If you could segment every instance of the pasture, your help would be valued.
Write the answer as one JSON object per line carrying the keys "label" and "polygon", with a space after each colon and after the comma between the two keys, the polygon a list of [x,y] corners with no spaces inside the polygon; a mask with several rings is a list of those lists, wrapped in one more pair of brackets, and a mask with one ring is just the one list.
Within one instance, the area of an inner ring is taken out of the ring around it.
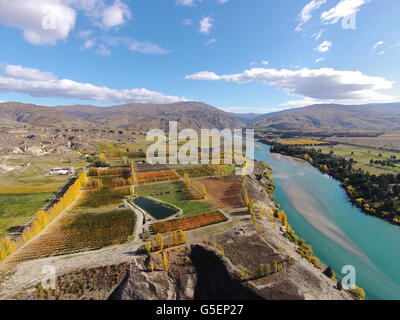
{"label": "pasture", "polygon": [[337,145],[335,146],[320,146],[315,149],[321,149],[322,152],[328,154],[332,152],[334,156],[335,155],[341,157],[346,157],[354,159],[357,163],[353,166],[357,169],[360,168],[365,171],[370,173],[378,175],[380,174],[391,173],[395,174],[400,173],[400,164],[396,164],[396,167],[387,166],[383,166],[379,164],[370,164],[371,159],[375,161],[390,160],[392,156],[396,156],[397,159],[400,159],[400,152],[393,152],[371,148],[361,147],[357,147],[345,145]]}
{"label": "pasture", "polygon": [[10,194],[0,194],[0,237],[14,231],[18,227],[23,225],[30,220],[30,219],[47,201],[54,193],[45,192],[43,193],[30,193],[26,194],[22,193]]}
{"label": "pasture", "polygon": [[[15,170],[0,175],[0,237],[15,231],[20,227],[27,223],[39,209],[43,207],[50,198],[68,181],[71,176],[47,176],[46,174],[50,171],[52,167],[63,167],[66,163],[48,162],[43,161],[33,163],[29,166],[18,167],[22,163],[15,161],[11,164],[17,166]],[[79,165],[77,162],[73,165]],[[73,166],[70,162],[69,166]]]}

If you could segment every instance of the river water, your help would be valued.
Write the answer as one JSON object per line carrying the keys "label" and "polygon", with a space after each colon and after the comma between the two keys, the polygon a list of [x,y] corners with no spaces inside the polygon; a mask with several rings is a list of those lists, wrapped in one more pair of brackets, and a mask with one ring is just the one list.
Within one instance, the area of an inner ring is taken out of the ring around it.
{"label": "river water", "polygon": [[275,193],[276,201],[287,214],[289,223],[299,236],[303,238],[313,247],[314,253],[325,265],[330,265],[338,276],[345,276],[341,272],[343,267],[347,265],[354,266],[356,271],[356,284],[364,289],[368,299],[400,299],[400,227],[392,225],[382,220],[364,214],[350,203],[347,195],[339,182],[322,173],[306,162],[277,154],[271,154],[268,145],[256,143],[255,148],[255,159],[267,162],[273,169],[272,177],[275,182],[276,189]]}

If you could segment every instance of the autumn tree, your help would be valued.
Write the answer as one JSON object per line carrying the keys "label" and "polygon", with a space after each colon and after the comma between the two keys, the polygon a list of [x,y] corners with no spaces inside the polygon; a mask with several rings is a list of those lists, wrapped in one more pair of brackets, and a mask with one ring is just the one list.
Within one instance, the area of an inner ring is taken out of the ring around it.
{"label": "autumn tree", "polygon": [[168,261],[165,253],[163,252],[162,254],[164,269],[166,272],[168,269]]}
{"label": "autumn tree", "polygon": [[186,244],[187,242],[186,234],[183,230],[179,230],[178,232],[179,236],[179,243],[182,244]]}
{"label": "autumn tree", "polygon": [[159,250],[163,250],[164,246],[164,243],[162,235],[159,232],[156,236],[156,238],[157,246]]}
{"label": "autumn tree", "polygon": [[130,195],[132,199],[134,196],[134,189],[132,185],[130,188]]}
{"label": "autumn tree", "polygon": [[287,216],[286,214],[282,209],[279,213],[280,220],[282,225],[283,226],[287,227],[288,223]]}
{"label": "autumn tree", "polygon": [[0,239],[0,260],[3,260],[13,252],[16,250],[16,246],[15,242],[11,240],[8,236],[7,236]]}
{"label": "autumn tree", "polygon": [[203,185],[202,190],[202,196],[205,200],[206,198],[206,189],[205,185]]}

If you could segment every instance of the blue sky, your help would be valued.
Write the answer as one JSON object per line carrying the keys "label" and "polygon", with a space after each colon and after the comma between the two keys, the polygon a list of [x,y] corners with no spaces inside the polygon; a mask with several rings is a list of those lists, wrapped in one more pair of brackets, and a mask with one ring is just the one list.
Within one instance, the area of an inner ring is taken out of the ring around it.
{"label": "blue sky", "polygon": [[[104,106],[131,102],[164,103],[186,100],[202,101],[228,111],[265,113],[282,109],[322,102],[335,102],[349,104],[400,101],[400,37],[399,0],[123,0],[13,0],[0,0],[0,38],[3,44],[0,53],[0,101],[15,101],[48,105],[90,104]],[[343,19],[348,22],[343,28]]]}

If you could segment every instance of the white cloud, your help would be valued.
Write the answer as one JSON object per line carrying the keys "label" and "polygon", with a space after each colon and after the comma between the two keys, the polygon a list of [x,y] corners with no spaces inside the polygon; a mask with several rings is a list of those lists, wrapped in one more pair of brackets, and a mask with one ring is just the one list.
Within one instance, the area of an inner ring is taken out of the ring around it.
{"label": "white cloud", "polygon": [[23,35],[25,40],[32,44],[39,45],[49,44],[54,46],[59,40],[64,40],[69,36],[70,31],[74,29],[76,20],[76,14],[75,10],[66,5],[60,0],[20,0],[16,1],[0,0],[0,23],[23,30]]}
{"label": "white cloud", "polygon": [[109,56],[111,55],[111,51],[103,44],[100,44],[97,49],[96,52],[98,54],[102,56]]}
{"label": "white cloud", "polygon": [[200,21],[200,27],[199,31],[202,33],[208,34],[213,25],[213,19],[209,17],[206,17]]}
{"label": "white cloud", "polygon": [[326,24],[334,24],[338,22],[342,18],[350,16],[356,13],[360,10],[361,6],[368,2],[370,0],[341,0],[336,6],[332,8],[328,11],[322,13],[321,16],[321,20]]}
{"label": "white cloud", "polygon": [[128,20],[130,19],[132,15],[130,10],[128,6],[120,0],[114,0],[111,4],[111,0],[57,0],[62,1],[79,11],[84,13],[90,20],[93,25],[100,27],[104,29],[108,29],[121,26]]}
{"label": "white cloud", "polygon": [[301,31],[304,24],[309,21],[312,17],[312,12],[318,9],[324,4],[328,1],[326,0],[313,0],[307,4],[302,10],[300,14],[298,15],[297,19],[299,22],[298,26],[296,27],[295,31]]}
{"label": "white cloud", "polygon": [[265,60],[264,59],[261,63],[264,65],[269,65],[269,62]]}
{"label": "white cloud", "polygon": [[[194,6],[195,4],[195,0],[177,0],[176,3],[177,5],[188,6]],[[222,4],[228,3],[229,0],[217,0],[217,3]],[[204,0],[199,0],[197,1],[201,2]]]}
{"label": "white cloud", "polygon": [[177,0],[176,3],[178,5],[189,6],[193,6],[194,4],[194,0]]}
{"label": "white cloud", "polygon": [[86,40],[83,45],[82,48],[82,49],[86,50],[92,48],[94,46],[95,42],[94,40]]}
{"label": "white cloud", "polygon": [[329,51],[329,50],[332,45],[333,44],[329,41],[323,41],[319,46],[315,48],[316,51],[324,53]]}
{"label": "white cloud", "polygon": [[113,5],[109,7],[103,12],[102,19],[102,24],[105,29],[108,29],[120,26],[124,24],[127,19],[128,21],[131,17],[131,13],[128,6],[120,1],[118,0],[113,4]]}
{"label": "white cloud", "polygon": [[216,73],[207,71],[203,71],[190,75],[186,76],[185,79],[196,80],[209,80],[211,81],[216,80],[220,80],[224,78],[222,77],[217,75]]}
{"label": "white cloud", "polygon": [[315,104],[323,103],[325,102],[321,101],[323,102],[313,99],[306,98],[302,100],[293,100],[280,104],[279,105],[279,106],[286,107],[293,107],[297,108],[299,107],[303,107]]}
{"label": "white cloud", "polygon": [[385,50],[384,52],[383,50],[379,52],[380,57],[381,56],[385,54]]}
{"label": "white cloud", "polygon": [[390,49],[400,47],[400,42],[395,44],[389,47],[392,48]]}
{"label": "white cloud", "polygon": [[318,58],[314,61],[317,63],[321,62],[325,60],[325,58]]}
{"label": "white cloud", "polygon": [[385,43],[382,41],[377,41],[379,42],[375,43],[372,49],[373,50],[374,50],[379,46],[383,45]]}
{"label": "white cloud", "polygon": [[209,40],[205,43],[206,46],[212,44],[216,43],[218,41],[214,38],[213,38]]}
{"label": "white cloud", "polygon": [[[28,42],[35,45],[55,45],[60,41],[66,40],[70,33],[75,27],[78,14],[82,13],[89,18],[92,24],[107,29],[123,25],[127,20],[131,18],[131,13],[128,6],[119,0],[114,1],[110,6],[106,0],[19,0],[12,1],[6,0],[0,0],[0,23],[12,27],[17,28],[22,30],[24,39]],[[78,35],[83,39],[89,37],[89,31],[84,31]]]}
{"label": "white cloud", "polygon": [[93,31],[91,30],[83,30],[78,33],[79,38],[84,39],[86,39],[90,37],[93,33]]}
{"label": "white cloud", "polygon": [[325,30],[320,30],[319,32],[314,34],[313,37],[314,38],[316,39],[314,40],[319,40],[321,37],[325,32]]}
{"label": "white cloud", "polygon": [[265,83],[277,89],[286,91],[289,95],[299,95],[310,99],[327,100],[357,100],[366,99],[387,100],[393,98],[381,94],[378,90],[391,89],[394,83],[381,77],[368,76],[358,71],[343,71],[330,68],[312,69],[305,68],[298,70],[253,68],[237,74],[217,75],[215,72],[205,71],[186,76],[186,79],[199,80],[211,80],[209,81],[223,80],[236,83],[246,83],[255,81]]}
{"label": "white cloud", "polygon": [[82,83],[67,79],[59,79],[50,73],[41,71],[36,69],[26,68],[19,66],[7,65],[4,74],[0,78],[0,92],[16,92],[26,94],[37,97],[46,97],[69,98],[88,100],[103,101],[121,103],[135,102],[138,103],[172,103],[180,101],[186,101],[187,99],[174,96],[168,96],[158,92],[150,91],[146,89],[126,89],[120,90],[101,87],[88,83]]}
{"label": "white cloud", "polygon": [[27,80],[42,81],[47,81],[54,80],[57,78],[51,73],[47,72],[43,72],[37,69],[27,68],[25,68],[19,65],[7,65],[4,71],[4,75],[9,77]]}
{"label": "white cloud", "polygon": [[118,46],[122,45],[127,47],[129,50],[146,54],[156,54],[160,55],[169,53],[169,51],[155,44],[148,42],[135,40],[128,37],[121,37],[107,36],[102,38],[105,43],[110,46]]}
{"label": "white cloud", "polygon": [[191,19],[187,18],[186,18],[182,20],[182,23],[187,26],[189,26],[193,24],[193,21]]}

